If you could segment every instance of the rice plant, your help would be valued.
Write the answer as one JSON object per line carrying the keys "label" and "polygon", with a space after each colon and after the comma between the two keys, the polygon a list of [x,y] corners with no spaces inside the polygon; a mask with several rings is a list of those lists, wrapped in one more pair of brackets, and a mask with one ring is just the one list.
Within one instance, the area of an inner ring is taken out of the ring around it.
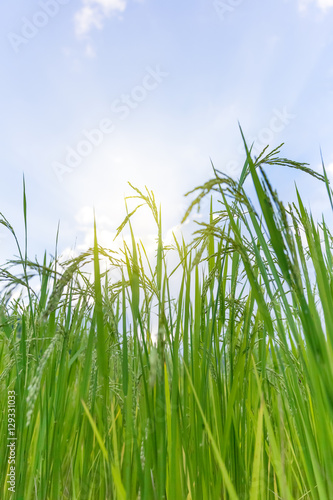
{"label": "rice plant", "polygon": [[[118,252],[100,247],[96,222],[93,248],[66,262],[45,256],[42,264],[28,260],[26,236],[23,250],[8,219],[1,215],[1,222],[16,240],[19,256],[1,266],[0,343],[1,452],[0,456],[1,498],[32,500],[84,499],[88,500],[129,499],[332,500],[333,482],[333,237],[324,218],[318,223],[304,205],[298,190],[295,203],[283,204],[269,181],[270,168],[299,169],[311,180],[325,183],[332,208],[332,193],[323,164],[323,175],[305,165],[279,157],[280,149],[265,150],[254,160],[244,139],[246,160],[239,179],[232,179],[213,167],[213,178],[187,194],[192,197],[184,221],[205,197],[210,197],[210,212],[205,222],[201,218],[190,242],[175,237],[172,245],[163,242],[162,213],[151,191],[130,186],[138,204],[119,226],[117,237],[125,230],[129,235]],[[156,226],[156,253],[152,259],[135,235],[134,214],[143,205],[148,206]],[[251,200],[244,186],[245,180],[251,178],[256,198]],[[15,411],[9,411],[8,393],[15,394]],[[23,202],[25,227],[27,236],[27,202],[24,188]],[[118,268],[120,280],[103,268]],[[15,434],[7,433],[15,415]],[[32,286],[32,278],[39,277],[39,286]],[[170,268],[170,256],[178,262]],[[6,445],[15,437],[15,447]]]}

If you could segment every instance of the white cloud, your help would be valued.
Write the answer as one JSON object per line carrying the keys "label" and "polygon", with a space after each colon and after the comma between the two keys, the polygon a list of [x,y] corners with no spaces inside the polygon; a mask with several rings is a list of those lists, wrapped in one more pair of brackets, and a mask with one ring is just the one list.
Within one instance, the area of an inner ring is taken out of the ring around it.
{"label": "white cloud", "polygon": [[104,19],[117,12],[123,12],[126,8],[127,0],[83,0],[83,6],[75,15],[75,31],[78,36],[86,35],[92,28],[102,29],[103,27]]}
{"label": "white cloud", "polygon": [[307,6],[311,3],[315,2],[318,7],[323,11],[325,12],[326,11],[331,7],[333,7],[333,0],[299,0],[299,4],[300,10],[305,10]]}
{"label": "white cloud", "polygon": [[325,10],[331,7],[333,7],[333,0],[316,0],[316,1],[318,5],[321,9]]}
{"label": "white cloud", "polygon": [[94,49],[91,44],[87,44],[85,49],[85,53],[86,57],[93,58],[96,56],[95,50]]}
{"label": "white cloud", "polygon": [[333,162],[332,162],[327,165],[325,165],[325,168],[328,174],[333,175]]}

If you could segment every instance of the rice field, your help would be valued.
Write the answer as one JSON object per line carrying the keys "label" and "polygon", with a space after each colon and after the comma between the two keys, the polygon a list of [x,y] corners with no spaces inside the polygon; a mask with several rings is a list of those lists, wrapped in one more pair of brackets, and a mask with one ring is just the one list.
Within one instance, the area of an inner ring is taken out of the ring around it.
{"label": "rice field", "polygon": [[[331,500],[333,496],[333,237],[323,217],[318,223],[304,205],[299,191],[295,203],[283,204],[268,179],[271,169],[301,170],[310,182],[323,182],[333,210],[332,193],[324,166],[322,175],[303,164],[280,157],[280,150],[264,151],[254,160],[244,139],[246,160],[239,179],[233,179],[214,168],[211,180],[189,192],[189,207],[184,220],[207,198],[211,210],[207,217],[200,218],[190,243],[175,237],[172,245],[164,244],[161,211],[151,191],[132,188],[138,204],[119,226],[118,234],[128,230],[130,237],[117,252],[99,246],[96,220],[94,247],[67,262],[45,256],[43,263],[28,260],[26,240],[21,246],[10,223],[2,214],[0,221],[16,240],[19,258],[1,266],[0,337],[0,386],[1,414],[0,499],[155,500],[205,499],[256,500]],[[156,252],[151,259],[142,243],[136,238],[133,217],[142,204],[148,206],[156,226]],[[256,197],[250,200],[244,181],[251,180]],[[118,269],[120,279],[114,280],[103,268]],[[24,189],[23,213],[27,235],[27,203]],[[84,271],[89,263],[94,269],[91,277]],[[38,277],[39,287],[32,286],[31,279]]]}

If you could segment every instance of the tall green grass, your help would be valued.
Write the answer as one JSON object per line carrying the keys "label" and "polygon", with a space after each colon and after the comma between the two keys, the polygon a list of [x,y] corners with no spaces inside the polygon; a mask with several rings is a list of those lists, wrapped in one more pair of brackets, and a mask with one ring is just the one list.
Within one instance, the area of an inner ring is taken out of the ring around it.
{"label": "tall green grass", "polygon": [[[190,244],[180,238],[167,246],[163,243],[162,218],[152,192],[133,188],[138,204],[119,227],[119,234],[128,227],[130,237],[118,253],[100,247],[95,224],[94,247],[61,267],[57,258],[40,264],[29,261],[26,248],[19,248],[19,260],[9,262],[1,268],[2,289],[0,314],[1,494],[2,499],[144,499],[331,500],[333,493],[333,238],[324,218],[317,224],[297,193],[297,202],[287,205],[282,204],[267,177],[270,168],[296,168],[324,183],[332,205],[332,193],[324,168],[321,176],[306,165],[280,158],[278,149],[262,153],[254,162],[244,140],[247,158],[239,180],[234,180],[215,169],[213,178],[192,192],[193,198],[184,220],[206,195],[211,195],[210,214],[206,222],[199,222]],[[12,495],[5,484],[8,471],[7,432],[7,390],[16,391],[16,493]],[[143,204],[149,207],[156,226],[156,257],[149,259],[142,243],[136,239],[132,224],[134,212]],[[243,185],[246,179],[252,179],[256,200],[251,201]],[[120,271],[120,280],[103,271],[106,262]],[[38,293],[29,284],[33,275],[39,276]],[[12,292],[18,287],[26,292],[24,297],[14,299]],[[93,266],[92,280],[84,273],[87,262]],[[27,236],[27,203],[24,189],[24,219]],[[172,252],[179,262],[171,268],[168,262]],[[8,221],[2,216],[1,222],[17,238]],[[153,325],[157,318],[158,334],[153,336]]]}

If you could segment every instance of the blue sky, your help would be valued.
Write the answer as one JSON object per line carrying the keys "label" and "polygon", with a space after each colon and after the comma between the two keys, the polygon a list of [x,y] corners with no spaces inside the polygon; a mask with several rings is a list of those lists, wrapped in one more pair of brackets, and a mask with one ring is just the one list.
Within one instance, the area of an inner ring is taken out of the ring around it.
{"label": "blue sky", "polygon": [[[111,246],[114,234],[125,213],[123,197],[131,194],[128,181],[141,188],[147,185],[162,204],[166,235],[181,219],[188,203],[183,194],[212,176],[210,157],[218,169],[237,177],[243,161],[238,120],[250,142],[255,138],[258,149],[268,143],[273,147],[285,141],[283,156],[310,163],[313,168],[320,168],[320,146],[333,181],[333,0],[227,0],[223,1],[197,0],[179,2],[150,0],[15,0],[1,6],[0,28],[2,33],[1,124],[2,149],[0,209],[23,238],[22,177],[25,173],[28,201],[30,257],[41,256],[43,251],[53,252],[57,225],[60,219],[60,252],[75,246],[79,251],[91,243],[93,211],[95,207],[102,245]],[[304,175],[281,170],[268,172],[284,199],[293,197],[295,179],[315,213],[328,210],[323,187]],[[0,229],[0,261],[11,258],[16,249],[5,229]],[[152,229],[145,211],[137,219],[137,232],[151,238]]]}

